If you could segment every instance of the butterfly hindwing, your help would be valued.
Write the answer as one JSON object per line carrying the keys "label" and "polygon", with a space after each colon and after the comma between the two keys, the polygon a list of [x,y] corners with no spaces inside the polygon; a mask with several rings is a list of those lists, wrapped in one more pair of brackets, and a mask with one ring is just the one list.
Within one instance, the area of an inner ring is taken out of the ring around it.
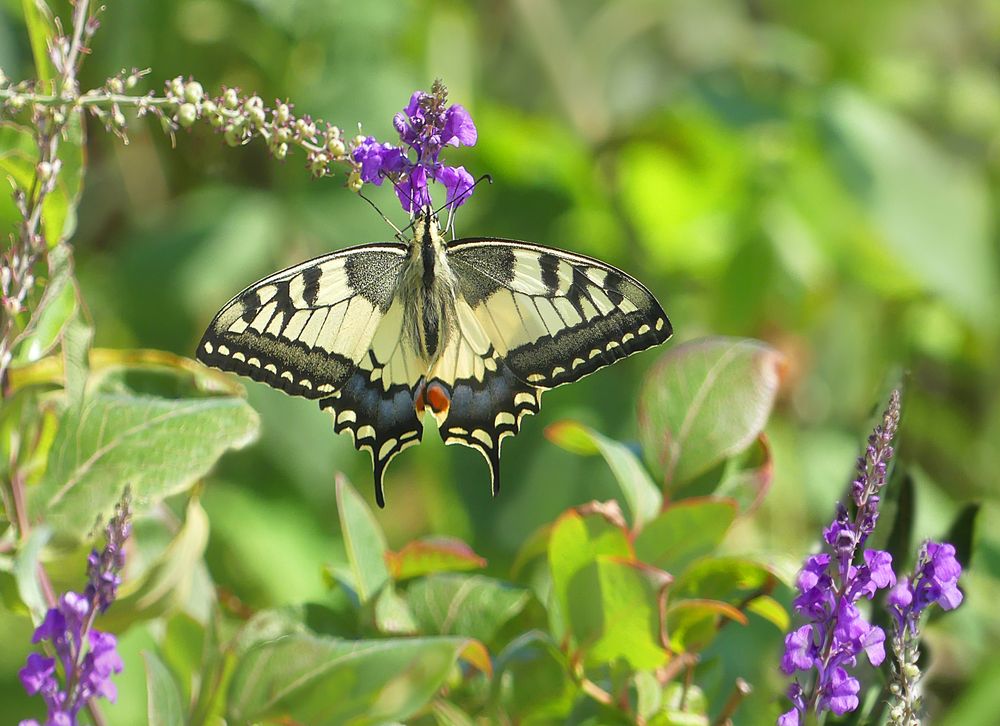
{"label": "butterfly hindwing", "polygon": [[384,507],[383,475],[390,461],[404,449],[419,443],[422,433],[422,424],[416,413],[414,397],[428,364],[413,347],[407,344],[403,329],[404,302],[396,298],[380,322],[365,354],[342,387],[330,397],[320,400],[319,405],[333,415],[337,432],[348,431],[357,449],[369,451],[372,457],[376,502]]}
{"label": "butterfly hindwing", "polygon": [[541,390],[520,380],[509,368],[488,337],[466,301],[458,296],[451,327],[446,334],[446,344],[435,364],[428,373],[426,386],[421,392],[421,402],[430,407],[438,422],[440,435],[446,444],[461,444],[478,450],[486,459],[490,468],[492,492],[496,496],[500,487],[500,450],[503,439],[518,432],[523,416],[539,412]]}
{"label": "butterfly hindwing", "polygon": [[596,259],[528,243],[490,238],[459,240],[448,245],[448,259],[456,273],[459,291],[472,308],[473,314],[510,370],[525,383],[545,389],[572,382],[630,354],[647,349],[671,337],[671,325],[659,304],[643,285],[625,273]]}

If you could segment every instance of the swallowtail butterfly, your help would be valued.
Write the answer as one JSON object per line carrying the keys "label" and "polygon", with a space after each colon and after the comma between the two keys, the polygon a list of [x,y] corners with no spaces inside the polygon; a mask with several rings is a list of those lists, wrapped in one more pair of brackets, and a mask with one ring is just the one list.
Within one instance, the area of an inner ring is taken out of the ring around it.
{"label": "swallowtail butterfly", "polygon": [[664,342],[672,334],[671,324],[655,297],[634,277],[595,259],[531,243],[495,238],[466,238],[445,242],[436,216],[427,210],[416,217],[410,242],[360,245],[313,259],[264,278],[233,297],[215,317],[198,345],[197,358],[206,364],[247,376],[294,395],[314,399],[333,415],[336,432],[349,431],[356,447],[372,454],[376,502],[384,507],[383,477],[386,466],[397,454],[421,440],[423,411],[431,411],[446,444],[463,444],[481,452],[489,464],[494,495],[500,489],[500,449],[503,438],[517,434],[524,416],[538,412],[543,391],[574,381],[631,354]]}

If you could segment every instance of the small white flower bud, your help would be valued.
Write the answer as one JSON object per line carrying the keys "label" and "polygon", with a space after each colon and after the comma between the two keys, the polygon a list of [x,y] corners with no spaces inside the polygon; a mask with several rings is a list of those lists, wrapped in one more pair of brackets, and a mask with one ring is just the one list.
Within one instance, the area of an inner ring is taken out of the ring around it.
{"label": "small white flower bud", "polygon": [[172,95],[176,97],[181,97],[184,93],[184,82],[182,76],[177,76],[169,82],[169,90]]}
{"label": "small white flower bud", "polygon": [[196,81],[190,81],[185,85],[184,92],[185,98],[191,103],[197,103],[202,100],[204,93],[202,85]]}
{"label": "small white flower bud", "polygon": [[908,663],[903,666],[902,671],[907,680],[914,681],[920,677],[921,673],[917,665],[912,663]]}
{"label": "small white flower bud", "polygon": [[359,134],[353,138],[353,146],[358,146],[365,142],[367,137],[362,134]]}
{"label": "small white flower bud", "polygon": [[347,183],[348,189],[354,192],[360,192],[363,186],[363,182],[358,171],[354,169],[349,175]]}
{"label": "small white flower bud", "polygon": [[239,98],[235,89],[231,88],[227,88],[224,93],[223,102],[226,107],[230,109],[235,109],[239,104]]}
{"label": "small white flower bud", "polygon": [[113,123],[120,128],[124,128],[127,122],[125,117],[121,110],[116,105],[113,109],[112,114]]}
{"label": "small white flower bud", "polygon": [[51,116],[53,124],[57,126],[61,126],[65,121],[65,117],[63,113],[58,110],[54,110]]}
{"label": "small white flower bud", "polygon": [[119,77],[113,77],[109,79],[109,80],[107,85],[112,94],[118,94],[122,93],[124,89],[124,85],[122,81]]}
{"label": "small white flower bud", "polygon": [[310,139],[316,135],[316,126],[312,121],[308,121],[302,118],[296,119],[295,126],[296,130],[304,139]]}
{"label": "small white flower bud", "polygon": [[339,157],[344,155],[346,151],[346,147],[341,139],[331,137],[327,143],[327,150],[335,157]]}
{"label": "small white flower bud", "polygon": [[309,161],[309,168],[312,173],[318,175],[322,175],[325,170],[329,160],[326,154],[321,152],[319,152],[310,156]]}
{"label": "small white flower bud", "polygon": [[214,128],[220,128],[224,125],[226,120],[222,114],[216,113],[210,117],[210,125]]}
{"label": "small white flower bud", "polygon": [[244,109],[248,111],[255,109],[263,109],[263,103],[262,99],[258,96],[254,95],[246,99],[244,103]]}
{"label": "small white flower bud", "polygon": [[275,130],[275,138],[280,142],[287,142],[291,140],[292,135],[290,130],[286,127],[280,127]]}
{"label": "small white flower bud", "polygon": [[10,98],[8,102],[11,107],[15,110],[20,110],[25,104],[25,100],[23,96],[15,95]]}
{"label": "small white flower bud", "polygon": [[336,126],[329,126],[327,132],[327,137],[332,138],[340,139],[342,134],[341,129]]}
{"label": "small white flower bud", "polygon": [[288,149],[288,143],[279,143],[274,147],[273,152],[276,159],[281,160],[285,159],[287,155]]}
{"label": "small white flower bud", "polygon": [[282,124],[287,122],[290,118],[290,110],[288,104],[281,103],[275,108],[274,113],[275,121]]}
{"label": "small white flower bud", "polygon": [[899,684],[895,682],[891,682],[889,688],[890,692],[894,695],[899,695],[901,692],[901,688]]}
{"label": "small white flower bud", "polygon": [[139,78],[136,74],[132,74],[127,77],[125,81],[125,85],[127,89],[132,89],[137,85]]}
{"label": "small white flower bud", "polygon": [[36,170],[39,179],[45,181],[52,177],[53,173],[53,165],[49,162],[43,161],[38,163]]}
{"label": "small white flower bud", "polygon": [[226,127],[224,134],[224,139],[229,146],[234,147],[241,145],[242,141],[242,131],[231,125]]}
{"label": "small white flower bud", "polygon": [[253,107],[248,109],[247,108],[247,113],[254,126],[261,127],[266,123],[266,117],[263,108],[259,107]]}
{"label": "small white flower bud", "polygon": [[193,103],[185,103],[181,105],[177,115],[177,120],[180,126],[187,128],[193,125],[197,119],[197,109]]}
{"label": "small white flower bud", "polygon": [[211,99],[206,99],[202,104],[202,110],[205,115],[210,115],[215,113],[217,109],[216,105]]}
{"label": "small white flower bud", "polygon": [[890,711],[889,716],[892,721],[898,722],[902,719],[903,715],[903,709],[899,706],[894,706]]}

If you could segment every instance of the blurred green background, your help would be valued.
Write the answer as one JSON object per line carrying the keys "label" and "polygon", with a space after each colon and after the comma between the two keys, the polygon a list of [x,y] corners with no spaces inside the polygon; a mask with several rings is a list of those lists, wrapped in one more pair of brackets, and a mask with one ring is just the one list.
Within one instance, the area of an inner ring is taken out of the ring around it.
{"label": "blurred green background", "polygon": [[[195,76],[211,93],[224,84],[295,102],[296,111],[393,141],[391,119],[414,91],[441,77],[479,125],[479,145],[449,153],[447,161],[494,177],[460,212],[457,232],[533,240],[600,257],[638,276],[660,299],[676,327],[674,343],[711,333],[760,338],[785,353],[789,364],[777,410],[768,428],[775,459],[775,483],[762,509],[730,535],[728,549],[798,560],[813,548],[848,480],[873,411],[895,379],[905,384],[899,453],[916,479],[918,535],[940,537],[964,502],[983,501],[965,606],[930,631],[934,710],[957,724],[995,713],[999,677],[1000,519],[996,499],[1000,454],[1000,279],[996,213],[1000,171],[1000,4],[990,0],[843,2],[676,0],[504,0],[473,2],[269,0],[164,0],[109,3],[82,84],[95,87],[123,67],[151,68],[150,89],[178,74]],[[260,144],[232,150],[204,126],[178,134],[175,149],[154,123],[136,122],[127,147],[92,124],[87,178],[74,247],[99,346],[160,348],[189,356],[215,310],[245,285],[283,266],[351,244],[390,238],[390,229],[343,185],[344,177],[311,181],[299,154],[277,164]],[[612,475],[601,465],[558,449],[543,438],[545,425],[571,416],[619,439],[635,439],[634,395],[656,352],[642,354],[545,398],[543,408],[505,448],[505,491],[491,501],[485,464],[474,451],[442,445],[433,430],[388,469],[385,510],[377,513],[394,547],[426,532],[459,536],[490,560],[489,573],[502,577],[522,541],[568,506],[614,494]],[[204,501],[213,525],[208,558],[213,577],[252,608],[322,596],[321,567],[343,559],[334,501],[333,472],[344,470],[363,492],[370,492],[370,464],[314,405],[247,381],[249,399],[264,421],[259,444],[226,457],[207,485]],[[14,80],[31,74],[31,59],[16,0],[2,0],[0,16],[0,65]],[[766,703],[775,694],[781,638],[773,629],[752,640],[761,670],[747,674]],[[405,220],[389,188],[367,191],[399,225]]]}

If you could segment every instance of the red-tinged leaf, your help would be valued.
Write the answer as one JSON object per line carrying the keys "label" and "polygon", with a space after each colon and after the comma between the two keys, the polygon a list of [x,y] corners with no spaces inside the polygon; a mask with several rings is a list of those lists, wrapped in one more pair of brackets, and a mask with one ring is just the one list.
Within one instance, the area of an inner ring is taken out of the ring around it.
{"label": "red-tinged leaf", "polygon": [[397,552],[389,551],[385,552],[385,559],[389,569],[390,576],[395,580],[402,580],[438,572],[464,571],[486,567],[487,561],[475,553],[468,544],[456,538],[446,537],[429,537],[410,542]]}
{"label": "red-tinged leaf", "polygon": [[486,646],[482,643],[471,638],[459,654],[460,658],[471,665],[484,674],[489,678],[492,678],[493,672],[493,666]]}
{"label": "red-tinged leaf", "polygon": [[748,623],[748,617],[737,608],[727,603],[708,599],[688,599],[671,604],[667,611],[667,625],[670,645],[676,652],[688,652],[701,650],[709,644],[718,633],[719,618],[725,618],[744,625]]}

